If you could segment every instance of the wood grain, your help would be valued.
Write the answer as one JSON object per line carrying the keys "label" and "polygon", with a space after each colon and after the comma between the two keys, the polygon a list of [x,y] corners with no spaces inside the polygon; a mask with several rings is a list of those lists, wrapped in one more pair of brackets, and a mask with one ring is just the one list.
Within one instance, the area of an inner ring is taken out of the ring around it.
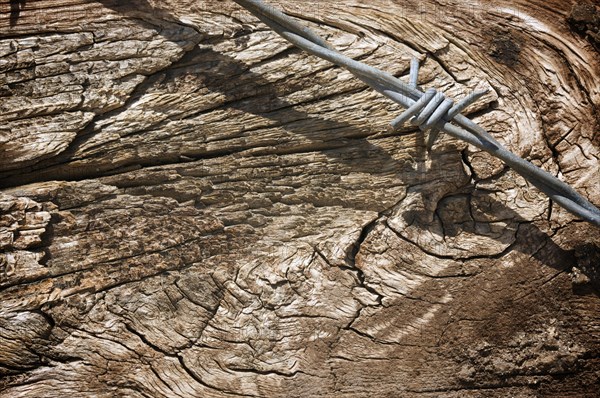
{"label": "wood grain", "polygon": [[[385,130],[400,109],[342,70],[294,48],[232,2],[172,0],[115,1],[0,1],[0,397],[289,397],[594,397],[600,369],[599,230],[575,220],[497,160],[452,138],[443,137],[428,155],[423,136],[408,127],[392,135]],[[491,91],[467,112],[511,150],[565,180],[598,206],[600,202],[599,86],[600,60],[593,37],[574,29],[573,1],[504,0],[496,1],[369,1],[272,2],[311,26],[345,54],[398,76],[406,76],[412,55],[423,60],[420,84],[459,98],[477,88]]]}

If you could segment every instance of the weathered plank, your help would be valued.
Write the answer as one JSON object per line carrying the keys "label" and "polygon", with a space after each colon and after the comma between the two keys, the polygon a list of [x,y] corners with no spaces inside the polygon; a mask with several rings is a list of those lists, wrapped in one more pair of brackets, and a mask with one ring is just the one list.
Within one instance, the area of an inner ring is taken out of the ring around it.
{"label": "weathered plank", "polygon": [[[407,127],[397,134],[386,133],[387,124],[400,110],[345,72],[292,47],[231,1],[114,1],[1,1],[0,31],[0,397],[92,396],[96,397],[367,396],[463,397],[518,396],[592,396],[596,390],[600,363],[599,237],[597,229],[577,221],[489,155],[444,136],[427,155],[423,137]],[[398,75],[406,75],[411,56],[423,59],[420,83],[457,97],[482,86],[492,90],[468,113],[511,150],[565,179],[598,206],[600,196],[599,157],[600,55],[595,49],[593,20],[581,16],[582,4],[555,1],[505,0],[488,4],[456,1],[273,2],[309,23],[343,53]]]}

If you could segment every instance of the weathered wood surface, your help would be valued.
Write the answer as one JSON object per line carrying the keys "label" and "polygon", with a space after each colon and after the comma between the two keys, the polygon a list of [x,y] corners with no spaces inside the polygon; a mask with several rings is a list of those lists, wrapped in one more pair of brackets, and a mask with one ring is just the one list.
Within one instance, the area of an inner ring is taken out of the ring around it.
{"label": "weathered wood surface", "polygon": [[[230,1],[149,0],[128,2],[67,0],[1,1],[0,32],[0,397],[219,397],[242,396],[279,397],[471,397],[596,396],[600,375],[599,230],[576,220],[495,159],[446,136],[427,155],[423,137],[407,129],[396,135],[385,134],[387,124],[400,110],[342,70],[298,51]],[[278,2],[274,4],[307,21],[320,21],[315,29],[346,54],[398,75],[406,75],[411,55],[424,60],[420,83],[458,97],[478,86],[492,89],[469,113],[510,149],[563,179],[600,205],[599,153],[600,55],[597,51],[599,13],[593,6],[568,1],[510,0],[494,1],[403,1]]]}

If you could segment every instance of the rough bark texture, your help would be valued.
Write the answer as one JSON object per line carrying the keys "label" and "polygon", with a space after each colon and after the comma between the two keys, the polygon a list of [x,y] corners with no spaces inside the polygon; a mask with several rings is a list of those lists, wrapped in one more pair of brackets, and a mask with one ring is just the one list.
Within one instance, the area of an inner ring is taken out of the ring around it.
{"label": "rough bark texture", "polygon": [[[385,126],[400,110],[346,72],[295,49],[231,1],[152,0],[127,2],[69,0],[1,1],[0,26],[0,397],[315,397],[595,397],[600,386],[599,230],[575,220],[494,158],[446,136],[427,155],[422,136],[409,128],[390,136]],[[600,174],[598,12],[593,4],[559,0],[443,1],[284,1],[272,3],[305,20],[345,54],[400,76],[406,75],[411,55],[424,60],[420,83],[458,98],[478,86],[492,89],[468,114],[512,150],[560,177],[600,206]]]}

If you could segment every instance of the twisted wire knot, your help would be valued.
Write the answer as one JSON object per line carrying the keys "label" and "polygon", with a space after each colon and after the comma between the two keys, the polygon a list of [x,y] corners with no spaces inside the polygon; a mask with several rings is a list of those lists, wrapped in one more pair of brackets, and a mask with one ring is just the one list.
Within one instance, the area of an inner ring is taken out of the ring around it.
{"label": "twisted wire knot", "polygon": [[436,90],[431,88],[423,93],[417,86],[419,66],[419,62],[416,58],[412,58],[410,67],[409,86],[417,90],[422,95],[418,101],[408,108],[399,116],[390,123],[393,130],[397,130],[402,124],[409,120],[414,125],[418,126],[421,131],[425,132],[429,131],[427,149],[430,150],[437,139],[445,124],[450,121],[457,115],[488,92],[488,89],[484,90],[474,91],[456,104],[452,99],[446,98],[444,94]]}

